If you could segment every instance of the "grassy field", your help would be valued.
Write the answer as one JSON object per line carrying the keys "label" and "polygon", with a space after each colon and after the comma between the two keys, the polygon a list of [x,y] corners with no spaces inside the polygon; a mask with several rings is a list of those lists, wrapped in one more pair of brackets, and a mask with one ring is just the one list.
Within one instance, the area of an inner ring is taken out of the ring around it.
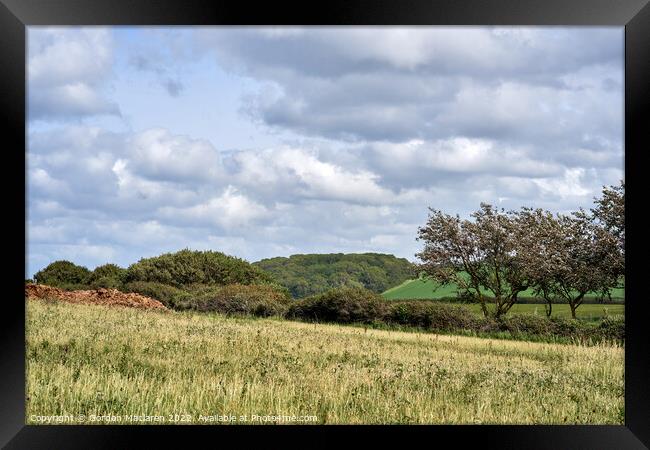
{"label": "grassy field", "polygon": [[[277,417],[286,415],[314,421],[309,423],[418,423],[447,424],[488,423],[529,424],[622,424],[624,416],[624,348],[610,345],[578,346],[385,331],[333,325],[318,325],[272,319],[227,318],[216,315],[169,313],[32,301],[27,304],[27,424],[42,423],[57,415],[62,423],[135,423],[189,423],[294,423],[298,422]],[[146,422],[153,414],[163,417],[159,422]]]}
{"label": "grassy field", "polygon": [[[577,308],[576,314],[578,319],[589,320],[599,320],[606,316],[624,315],[624,305],[618,304],[610,304],[606,305],[596,304],[583,304]],[[516,304],[510,309],[509,314],[517,313],[534,314],[545,316],[545,305],[541,304]],[[563,304],[554,304],[552,310],[552,317],[560,317],[571,318],[571,313],[569,305]],[[476,313],[482,315],[482,311],[479,304],[466,304],[466,306]]]}
{"label": "grassy field", "polygon": [[[436,299],[450,297],[455,297],[457,294],[457,286],[452,284],[441,286],[430,280],[424,281],[420,279],[408,280],[401,284],[385,291],[382,295],[384,298],[392,300],[403,299]],[[612,289],[612,299],[624,299],[624,288]],[[521,292],[520,297],[536,297],[531,289]]]}

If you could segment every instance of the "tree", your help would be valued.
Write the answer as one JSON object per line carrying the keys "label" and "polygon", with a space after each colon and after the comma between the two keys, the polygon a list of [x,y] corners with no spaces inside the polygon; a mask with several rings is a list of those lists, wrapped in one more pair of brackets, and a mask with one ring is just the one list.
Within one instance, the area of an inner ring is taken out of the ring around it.
{"label": "tree", "polygon": [[625,192],[625,184],[622,180],[618,186],[603,187],[602,192],[602,197],[595,199],[596,207],[590,210],[594,221],[606,231],[612,235],[616,241],[617,251],[615,260],[613,261],[614,267],[618,274],[617,278],[624,276],[625,272],[625,202],[624,198]]}
{"label": "tree", "polygon": [[155,257],[142,259],[127,268],[123,282],[142,281],[162,283],[177,287],[188,286],[194,284],[214,284],[218,285],[235,284],[267,284],[275,282],[268,273],[244,260],[214,251],[194,251],[186,249],[173,253],[167,253]]}
{"label": "tree", "polygon": [[523,208],[516,216],[520,226],[514,227],[517,231],[516,249],[526,277],[537,294],[542,296],[547,302],[547,315],[550,315],[553,302],[565,302],[569,304],[573,318],[576,319],[576,310],[582,303],[586,294],[590,292],[605,292],[616,283],[617,271],[615,264],[617,253],[616,240],[613,235],[594,222],[593,217],[581,210],[570,215],[553,215],[549,212],[538,209]]}
{"label": "tree", "polygon": [[85,267],[77,265],[67,260],[59,260],[52,263],[34,275],[35,281],[39,284],[44,284],[56,287],[60,287],[65,289],[72,288],[84,287],[91,272]]}
{"label": "tree", "polygon": [[88,276],[87,283],[94,288],[119,288],[122,286],[127,270],[111,263],[97,266]]}
{"label": "tree", "polygon": [[418,229],[418,240],[424,242],[424,249],[416,255],[422,262],[420,268],[425,275],[443,284],[455,283],[463,293],[477,300],[480,304],[485,317],[489,315],[488,304],[493,303],[493,316],[498,317],[504,314],[516,303],[518,294],[528,288],[529,282],[521,260],[516,251],[515,228],[518,224],[512,213],[496,210],[489,204],[481,203],[480,209],[471,215],[473,220],[461,220],[459,216],[450,216],[432,208],[426,225]]}
{"label": "tree", "polygon": [[412,263],[405,259],[386,254],[369,253],[359,254],[339,254],[306,254],[264,259],[253,264],[271,274],[278,283],[288,288],[294,298],[303,298],[307,296],[325,292],[332,288],[347,287],[364,287],[378,294],[415,276]]}
{"label": "tree", "polygon": [[516,242],[516,250],[535,295],[543,298],[546,302],[546,314],[549,318],[552,313],[552,305],[556,299],[555,288],[556,279],[560,274],[558,269],[563,263],[563,248],[565,236],[559,221],[550,212],[540,209],[524,208],[517,213]]}

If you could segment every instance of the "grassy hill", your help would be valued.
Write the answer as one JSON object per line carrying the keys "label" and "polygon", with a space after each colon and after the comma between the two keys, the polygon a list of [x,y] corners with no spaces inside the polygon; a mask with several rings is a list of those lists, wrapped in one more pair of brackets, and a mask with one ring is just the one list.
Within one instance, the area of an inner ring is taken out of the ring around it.
{"label": "grassy hill", "polygon": [[413,277],[413,266],[409,261],[403,258],[398,258],[393,255],[373,253],[353,254],[303,254],[265,259],[252,264],[257,267],[267,272],[281,285],[287,288],[294,298],[302,298],[311,295],[321,293],[333,288],[346,287],[363,287],[377,293],[381,293],[390,287],[403,282]]}
{"label": "grassy hill", "polygon": [[[75,414],[68,423],[98,424],[181,423],[303,423],[310,415],[309,423],[370,424],[415,423],[444,424],[622,424],[624,416],[624,348],[615,344],[591,346],[538,343],[367,329],[348,326],[312,324],[271,319],[231,318],[212,314],[146,311],[133,309],[29,300],[26,306],[26,416],[29,424],[40,423],[38,417]],[[296,420],[280,420],[279,416],[295,416]],[[156,414],[161,420],[147,421]]]}
{"label": "grassy hill", "polygon": [[[400,284],[393,287],[381,293],[383,297],[390,300],[411,299],[437,299],[455,297],[457,296],[457,286],[453,284],[442,286],[431,280],[413,279],[409,279]],[[619,288],[612,291],[612,299],[624,299],[624,288]],[[535,295],[529,288],[518,296],[523,298],[527,297],[531,298]]]}

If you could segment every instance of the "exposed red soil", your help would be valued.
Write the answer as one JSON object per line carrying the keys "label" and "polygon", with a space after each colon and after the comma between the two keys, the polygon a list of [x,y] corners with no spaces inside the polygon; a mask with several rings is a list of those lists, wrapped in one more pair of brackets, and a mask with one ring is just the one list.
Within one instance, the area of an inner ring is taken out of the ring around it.
{"label": "exposed red soil", "polygon": [[106,289],[67,291],[57,288],[45,285],[37,284],[25,284],[25,298],[31,298],[57,300],[73,303],[112,306],[120,306],[144,309],[149,309],[168,310],[160,301],[135,293],[124,293],[115,289]]}

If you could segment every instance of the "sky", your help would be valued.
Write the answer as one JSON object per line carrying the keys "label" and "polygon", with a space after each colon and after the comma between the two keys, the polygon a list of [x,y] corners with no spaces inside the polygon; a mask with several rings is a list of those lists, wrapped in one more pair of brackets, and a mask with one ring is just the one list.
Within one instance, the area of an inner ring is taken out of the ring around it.
{"label": "sky", "polygon": [[185,248],[221,251],[250,261],[299,253],[382,252],[415,261],[417,228],[426,223],[429,207],[466,217],[484,201],[509,210],[527,206],[563,212],[590,207],[604,185],[618,184],[624,175],[623,106],[624,31],[622,27],[102,27],[29,27],[28,32],[27,91],[27,237],[26,278],[55,260],[66,259],[90,268],[109,262],[126,267],[140,259]]}

